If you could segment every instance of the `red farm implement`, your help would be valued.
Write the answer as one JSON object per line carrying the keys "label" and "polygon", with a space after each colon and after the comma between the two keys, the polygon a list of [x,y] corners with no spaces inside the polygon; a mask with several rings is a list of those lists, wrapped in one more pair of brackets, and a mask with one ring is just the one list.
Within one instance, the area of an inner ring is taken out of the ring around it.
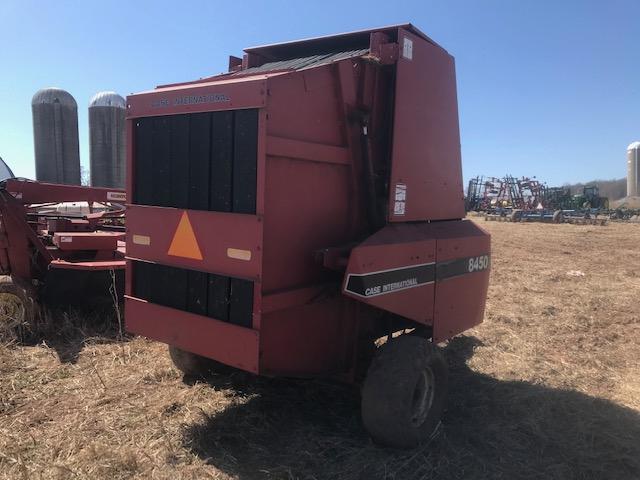
{"label": "red farm implement", "polygon": [[[243,59],[231,57],[229,73],[186,83],[164,86],[128,97],[127,274],[125,321],[129,331],[168,343],[175,365],[189,375],[224,364],[261,375],[330,378],[348,382],[363,380],[362,413],[365,426],[377,441],[394,446],[411,446],[427,438],[437,426],[446,398],[447,366],[435,345],[482,322],[489,277],[490,236],[464,216],[454,58],[412,25],[403,25],[247,49]],[[384,337],[389,340],[376,350],[375,341]]]}
{"label": "red farm implement", "polygon": [[0,293],[2,309],[0,313],[4,332],[13,332],[37,320],[38,304],[59,305],[80,304],[102,298],[109,298],[109,290],[115,282],[115,289],[124,287],[124,253],[125,241],[124,212],[125,194],[123,190],[42,183],[23,179],[10,178],[0,183],[0,274],[5,275],[0,280]]}

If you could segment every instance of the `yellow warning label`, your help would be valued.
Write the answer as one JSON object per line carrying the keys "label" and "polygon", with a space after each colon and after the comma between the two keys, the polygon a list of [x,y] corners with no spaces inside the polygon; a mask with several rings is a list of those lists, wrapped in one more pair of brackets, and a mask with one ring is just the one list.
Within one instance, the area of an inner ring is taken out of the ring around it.
{"label": "yellow warning label", "polygon": [[181,257],[199,260],[203,259],[201,252],[190,221],[187,212],[183,212],[182,216],[179,223],[168,251],[168,255]]}

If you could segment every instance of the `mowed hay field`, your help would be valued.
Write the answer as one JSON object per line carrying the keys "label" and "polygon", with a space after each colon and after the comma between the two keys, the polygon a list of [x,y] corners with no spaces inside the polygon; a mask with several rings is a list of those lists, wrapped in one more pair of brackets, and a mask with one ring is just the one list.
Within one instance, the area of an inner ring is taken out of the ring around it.
{"label": "mowed hay field", "polygon": [[171,365],[164,345],[139,338],[118,341],[117,328],[68,315],[60,333],[45,335],[37,346],[0,346],[0,478],[158,479],[201,478],[279,479],[640,479],[640,225],[612,223],[606,227],[478,222],[493,234],[492,279],[484,324],[443,346],[451,367],[449,404],[438,436],[427,445],[411,451],[396,451],[373,446],[360,424],[358,388],[318,382],[259,379],[240,373],[197,381],[183,378]]}

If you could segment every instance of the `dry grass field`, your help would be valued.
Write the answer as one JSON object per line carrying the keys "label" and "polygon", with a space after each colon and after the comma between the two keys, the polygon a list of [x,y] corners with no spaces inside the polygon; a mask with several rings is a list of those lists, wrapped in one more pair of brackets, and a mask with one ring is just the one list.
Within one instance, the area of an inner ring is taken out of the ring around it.
{"label": "dry grass field", "polygon": [[164,345],[138,338],[118,342],[117,326],[108,328],[90,319],[62,318],[64,328],[33,346],[0,345],[0,478],[24,479],[236,479],[640,479],[640,225],[612,224],[605,227],[481,222],[493,235],[493,263],[492,280],[484,324],[443,346],[451,367],[451,392],[440,433],[430,444],[411,451],[393,451],[372,445],[360,424],[358,392],[355,388],[317,382],[257,379],[241,373],[199,381],[185,379],[172,367]]}

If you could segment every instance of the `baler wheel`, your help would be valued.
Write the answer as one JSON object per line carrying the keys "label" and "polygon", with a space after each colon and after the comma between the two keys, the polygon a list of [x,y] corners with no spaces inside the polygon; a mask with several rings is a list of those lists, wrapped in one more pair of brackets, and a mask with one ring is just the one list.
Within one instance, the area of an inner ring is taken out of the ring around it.
{"label": "baler wheel", "polygon": [[10,276],[0,276],[0,341],[23,341],[35,324],[38,311],[37,304],[34,298],[27,289],[14,282]]}
{"label": "baler wheel", "polygon": [[448,380],[448,370],[445,360],[435,345],[420,337],[409,335],[403,335],[393,339],[379,348],[367,374],[362,391],[362,418],[365,427],[376,442],[388,446],[400,448],[410,448],[428,440],[436,432],[445,403]]}
{"label": "baler wheel", "polygon": [[563,211],[561,210],[556,210],[553,215],[552,219],[553,223],[563,223]]}
{"label": "baler wheel", "polygon": [[169,348],[169,354],[173,362],[174,366],[184,374],[188,376],[195,376],[204,377],[213,373],[229,373],[232,368],[214,360],[192,353],[170,345]]}
{"label": "baler wheel", "polygon": [[522,210],[516,209],[514,209],[511,214],[510,217],[511,222],[520,222],[522,218]]}

